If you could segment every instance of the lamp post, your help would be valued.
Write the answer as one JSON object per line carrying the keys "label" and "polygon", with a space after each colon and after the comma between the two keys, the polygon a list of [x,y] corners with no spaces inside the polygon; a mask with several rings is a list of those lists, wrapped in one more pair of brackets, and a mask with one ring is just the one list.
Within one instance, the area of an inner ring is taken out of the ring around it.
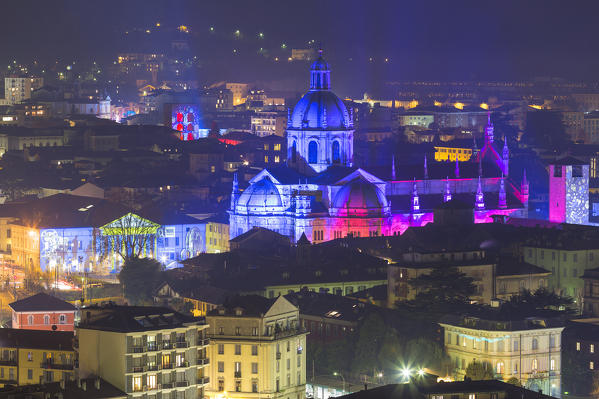
{"label": "lamp post", "polygon": [[341,377],[343,384],[343,390],[344,394],[346,392],[345,389],[345,380],[343,375],[337,372],[334,372],[333,375],[336,376],[337,376]]}

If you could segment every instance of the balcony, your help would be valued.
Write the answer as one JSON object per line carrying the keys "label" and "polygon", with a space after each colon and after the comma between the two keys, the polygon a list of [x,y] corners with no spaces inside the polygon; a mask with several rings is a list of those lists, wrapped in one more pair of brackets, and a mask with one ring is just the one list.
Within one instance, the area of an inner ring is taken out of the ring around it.
{"label": "balcony", "polygon": [[156,371],[160,370],[160,366],[156,364],[152,365],[148,365],[147,367],[147,371]]}
{"label": "balcony", "polygon": [[67,363],[63,364],[50,362],[42,362],[40,366],[41,368],[46,369],[67,370],[73,370],[74,366],[71,362],[71,364]]}
{"label": "balcony", "polygon": [[209,338],[206,338],[202,339],[198,339],[197,344],[197,346],[206,346],[210,344],[210,340]]}
{"label": "balcony", "polygon": [[132,346],[130,352],[128,353],[142,353],[146,351],[146,348],[143,346]]}
{"label": "balcony", "polygon": [[185,387],[189,386],[189,381],[178,381],[175,383],[176,387]]}
{"label": "balcony", "polygon": [[197,382],[197,384],[204,385],[209,383],[210,379],[209,377],[198,377]]}
{"label": "balcony", "polygon": [[169,363],[165,364],[162,364],[162,369],[173,369],[174,367],[174,363]]}
{"label": "balcony", "polygon": [[235,371],[234,374],[234,378],[242,378],[242,376],[241,371]]}
{"label": "balcony", "polygon": [[197,365],[201,366],[206,365],[208,365],[210,363],[209,358],[202,358],[197,360]]}
{"label": "balcony", "polygon": [[169,341],[163,341],[162,344],[162,349],[174,349],[174,344]]}
{"label": "balcony", "polygon": [[135,373],[141,373],[145,371],[145,367],[143,366],[133,366],[132,368],[132,372]]}
{"label": "balcony", "polygon": [[1,360],[0,361],[0,365],[5,366],[17,366],[17,360],[13,359],[3,359]]}
{"label": "balcony", "polygon": [[19,383],[15,380],[11,379],[0,379],[0,384],[11,385],[16,385]]}
{"label": "balcony", "polygon": [[187,348],[189,347],[189,343],[186,341],[177,341],[176,344],[176,348]]}
{"label": "balcony", "polygon": [[159,349],[159,348],[156,342],[152,342],[154,343],[148,343],[147,347],[147,351],[158,351]]}
{"label": "balcony", "polygon": [[177,368],[184,368],[189,367],[189,363],[188,361],[184,361],[176,365]]}
{"label": "balcony", "polygon": [[167,383],[163,383],[159,385],[159,388],[162,389],[169,389],[174,387],[174,383],[173,382],[169,382]]}

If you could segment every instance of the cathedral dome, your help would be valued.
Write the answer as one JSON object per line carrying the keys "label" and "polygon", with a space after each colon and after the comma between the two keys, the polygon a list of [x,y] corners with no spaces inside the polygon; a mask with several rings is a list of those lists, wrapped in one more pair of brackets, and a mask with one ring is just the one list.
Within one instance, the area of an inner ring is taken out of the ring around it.
{"label": "cathedral dome", "polygon": [[269,178],[266,177],[248,187],[240,196],[238,201],[238,205],[249,207],[282,207],[282,201],[278,190],[272,181]]}
{"label": "cathedral dome", "polygon": [[349,115],[344,103],[331,91],[317,90],[310,90],[301,98],[295,107],[292,114],[290,127],[294,129],[329,129],[333,130],[337,129],[344,130],[349,127]]}
{"label": "cathedral dome", "polygon": [[345,105],[331,90],[330,79],[330,71],[329,64],[322,58],[322,51],[319,51],[320,55],[318,59],[312,64],[310,72],[310,89],[299,101],[295,107],[291,116],[289,127],[293,129],[346,130],[351,126],[349,114]]}
{"label": "cathedral dome", "polygon": [[386,213],[388,210],[388,202],[382,190],[375,185],[359,177],[347,183],[337,192],[332,203],[332,207],[340,210],[344,209],[351,213],[355,211],[368,213],[375,212]]}

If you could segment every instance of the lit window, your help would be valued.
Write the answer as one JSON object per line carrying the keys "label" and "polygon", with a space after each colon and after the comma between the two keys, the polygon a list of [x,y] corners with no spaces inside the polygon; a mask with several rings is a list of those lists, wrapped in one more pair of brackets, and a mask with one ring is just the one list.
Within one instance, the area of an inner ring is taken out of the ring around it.
{"label": "lit window", "polygon": [[589,369],[594,370],[594,363],[595,362],[591,361],[589,363]]}
{"label": "lit window", "polygon": [[531,369],[534,371],[536,371],[538,368],[538,361],[537,359],[533,359],[532,361],[532,365]]}
{"label": "lit window", "polygon": [[274,161],[275,163],[279,163],[280,161],[280,156],[276,155],[275,154]]}
{"label": "lit window", "polygon": [[553,371],[555,370],[555,359],[551,359],[550,362],[550,370]]}
{"label": "lit window", "polygon": [[589,347],[590,353],[594,353],[594,344],[590,344],[590,349]]}
{"label": "lit window", "polygon": [[138,377],[134,377],[133,380],[133,391],[141,391],[142,389],[142,380],[140,376]]}
{"label": "lit window", "polygon": [[581,350],[581,346],[580,342],[576,342],[576,350],[579,351]]}
{"label": "lit window", "polygon": [[268,163],[269,159],[268,156],[264,156],[264,162],[267,163]]}
{"label": "lit window", "polygon": [[281,144],[274,144],[274,151],[280,151],[281,149]]}

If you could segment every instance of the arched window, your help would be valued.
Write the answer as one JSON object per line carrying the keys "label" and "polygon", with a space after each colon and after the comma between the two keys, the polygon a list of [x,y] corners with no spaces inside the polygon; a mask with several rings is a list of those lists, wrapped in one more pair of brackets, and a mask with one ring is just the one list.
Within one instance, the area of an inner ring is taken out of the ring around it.
{"label": "arched window", "polygon": [[44,323],[45,325],[49,325],[50,323],[50,319],[49,315],[44,315]]}
{"label": "arched window", "polygon": [[534,350],[538,349],[538,340],[535,338],[533,338],[532,341],[532,349]]}
{"label": "arched window", "polygon": [[496,373],[499,374],[503,374],[504,372],[504,363],[502,362],[498,362],[496,366]]}
{"label": "arched window", "polygon": [[499,341],[497,344],[497,352],[503,352],[504,350],[504,343],[503,341]]}
{"label": "arched window", "polygon": [[291,154],[292,158],[292,161],[295,162],[297,161],[297,144],[295,140],[294,139],[292,146],[292,150]]}
{"label": "arched window", "polygon": [[66,315],[62,314],[59,317],[59,323],[62,324],[66,324]]}
{"label": "arched window", "polygon": [[318,144],[316,141],[312,141],[309,143],[308,150],[308,163],[309,163],[313,164],[318,162]]}
{"label": "arched window", "polygon": [[34,323],[34,319],[33,315],[29,315],[28,318],[28,325],[33,325]]}
{"label": "arched window", "polygon": [[332,147],[332,157],[333,163],[340,163],[340,146],[338,141],[334,141]]}

